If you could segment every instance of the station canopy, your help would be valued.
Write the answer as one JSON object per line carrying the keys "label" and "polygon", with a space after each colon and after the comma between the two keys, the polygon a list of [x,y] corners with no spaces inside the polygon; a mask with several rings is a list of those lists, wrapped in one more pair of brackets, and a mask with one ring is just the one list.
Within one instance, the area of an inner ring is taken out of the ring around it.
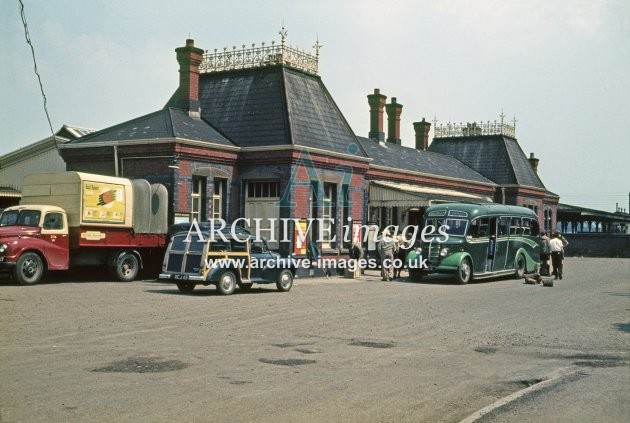
{"label": "station canopy", "polygon": [[454,190],[403,183],[376,180],[370,181],[369,192],[369,205],[373,207],[427,207],[435,203],[444,202],[459,202],[463,201],[474,202],[492,202],[492,198],[486,196]]}

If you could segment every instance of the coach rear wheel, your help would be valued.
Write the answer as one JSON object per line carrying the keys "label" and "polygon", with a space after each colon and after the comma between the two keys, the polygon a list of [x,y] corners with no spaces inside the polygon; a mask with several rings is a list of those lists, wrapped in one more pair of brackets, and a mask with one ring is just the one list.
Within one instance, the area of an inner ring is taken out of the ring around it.
{"label": "coach rear wheel", "polygon": [[514,275],[516,279],[520,279],[524,276],[526,269],[526,264],[524,256],[520,253],[517,257],[515,265],[515,275]]}

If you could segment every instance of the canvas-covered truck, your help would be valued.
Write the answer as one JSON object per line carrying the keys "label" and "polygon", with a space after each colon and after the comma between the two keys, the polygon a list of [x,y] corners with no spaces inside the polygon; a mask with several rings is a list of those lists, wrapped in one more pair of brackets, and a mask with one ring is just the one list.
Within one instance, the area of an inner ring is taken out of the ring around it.
{"label": "canvas-covered truck", "polygon": [[13,273],[16,280],[23,285],[33,285],[39,282],[47,271],[67,270],[79,266],[106,266],[119,281],[133,281],[144,266],[155,263],[158,271],[167,244],[167,190],[162,184],[151,184],[142,178],[133,180],[78,172],[57,172],[27,175],[23,180],[21,205],[6,208],[0,217],[0,270]]}

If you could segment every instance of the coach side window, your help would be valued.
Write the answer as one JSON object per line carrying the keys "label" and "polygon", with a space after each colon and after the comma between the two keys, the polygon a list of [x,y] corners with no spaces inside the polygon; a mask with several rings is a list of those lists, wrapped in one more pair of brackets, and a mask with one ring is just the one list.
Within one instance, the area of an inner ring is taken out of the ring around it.
{"label": "coach side window", "polygon": [[473,238],[480,238],[487,237],[488,233],[489,219],[487,218],[476,218],[471,221],[470,226],[469,235]]}
{"label": "coach side window", "polygon": [[499,217],[498,230],[498,235],[499,237],[503,237],[508,236],[509,232],[510,218],[508,217],[501,217],[500,219]]}
{"label": "coach side window", "polygon": [[521,235],[523,234],[522,223],[521,218],[519,217],[514,217],[511,219],[510,230],[510,235]]}

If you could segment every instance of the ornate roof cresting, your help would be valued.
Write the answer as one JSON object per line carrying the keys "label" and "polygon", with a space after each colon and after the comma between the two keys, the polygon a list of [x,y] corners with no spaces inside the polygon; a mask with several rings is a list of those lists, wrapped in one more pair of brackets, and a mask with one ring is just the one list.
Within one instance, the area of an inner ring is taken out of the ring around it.
{"label": "ornate roof cresting", "polygon": [[283,26],[279,33],[281,40],[279,45],[273,40],[269,46],[263,42],[260,47],[251,43],[251,47],[244,44],[238,49],[235,45],[231,49],[224,47],[222,51],[215,49],[213,53],[206,50],[199,68],[201,73],[206,73],[262,67],[280,64],[314,75],[318,75],[319,50],[323,47],[318,40],[314,46],[316,55],[287,45],[286,40],[288,32]]}

